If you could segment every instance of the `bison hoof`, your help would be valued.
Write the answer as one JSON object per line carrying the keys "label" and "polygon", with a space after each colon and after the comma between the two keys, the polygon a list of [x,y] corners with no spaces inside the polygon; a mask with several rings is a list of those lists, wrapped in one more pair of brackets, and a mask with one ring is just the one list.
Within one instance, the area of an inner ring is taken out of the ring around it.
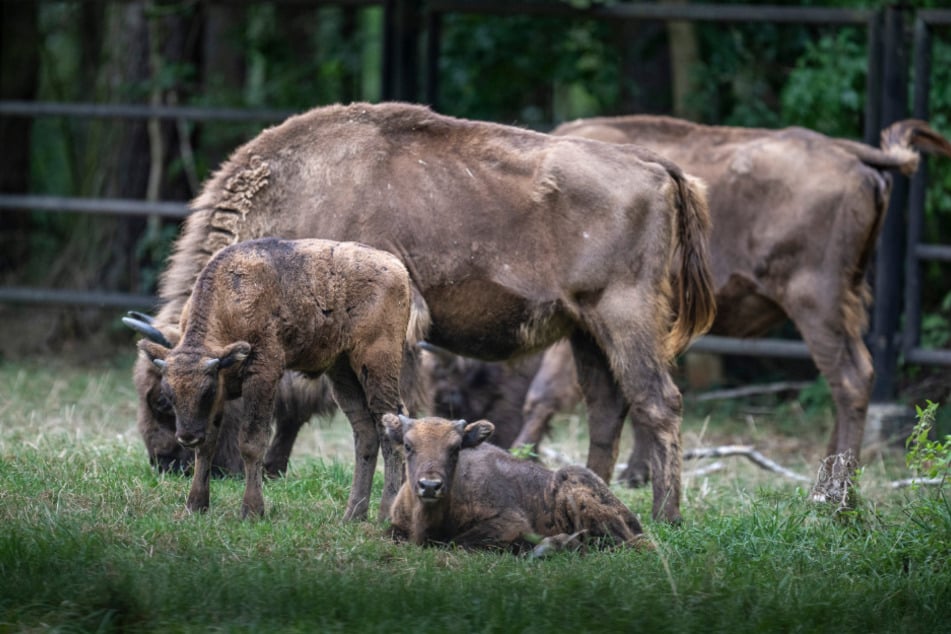
{"label": "bison hoof", "polygon": [[640,488],[646,486],[650,481],[650,467],[645,463],[632,463],[623,471],[620,477],[621,481],[625,483],[630,488]]}
{"label": "bison hoof", "polygon": [[190,502],[186,504],[186,510],[189,514],[200,513],[204,513],[208,511],[209,507],[209,503],[200,504],[192,503]]}
{"label": "bison hoof", "polygon": [[241,515],[242,519],[252,519],[263,518],[265,513],[263,506],[259,507],[252,507],[246,504],[242,504]]}

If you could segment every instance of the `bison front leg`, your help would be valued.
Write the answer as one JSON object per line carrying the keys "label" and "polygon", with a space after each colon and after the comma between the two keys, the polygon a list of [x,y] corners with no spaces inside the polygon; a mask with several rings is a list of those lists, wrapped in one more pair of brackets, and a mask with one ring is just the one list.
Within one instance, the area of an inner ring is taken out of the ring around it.
{"label": "bison front leg", "polygon": [[244,388],[245,411],[239,434],[239,449],[244,463],[245,475],[245,490],[242,501],[241,510],[241,518],[256,517],[263,517],[265,509],[263,494],[263,462],[268,440],[270,422],[273,412],[276,384],[263,379],[259,382],[248,381]]}
{"label": "bison front leg", "polygon": [[400,395],[401,367],[403,363],[403,329],[397,333],[392,333],[390,337],[381,337],[365,346],[359,346],[351,354],[351,368],[360,378],[360,385],[378,437],[384,464],[384,478],[382,496],[379,512],[379,520],[384,521],[390,517],[390,509],[400,488],[403,475],[403,458],[384,429],[382,418],[384,413],[405,414],[406,410]]}
{"label": "bison front leg", "polygon": [[222,422],[220,414],[212,422],[206,431],[205,439],[195,452],[194,471],[191,486],[187,497],[186,508],[187,512],[203,512],[208,510],[210,503],[210,481],[215,453],[217,448],[219,432]]}
{"label": "bison front leg", "polygon": [[380,444],[379,432],[368,407],[361,387],[356,377],[346,363],[338,363],[328,374],[332,382],[335,399],[350,422],[353,432],[355,451],[355,464],[353,480],[344,516],[344,520],[364,520],[367,516],[372,485]]}

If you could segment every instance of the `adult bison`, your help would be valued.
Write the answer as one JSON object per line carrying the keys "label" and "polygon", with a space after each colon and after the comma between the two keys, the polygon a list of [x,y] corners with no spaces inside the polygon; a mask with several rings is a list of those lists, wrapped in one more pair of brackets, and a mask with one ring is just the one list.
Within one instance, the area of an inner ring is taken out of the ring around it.
{"label": "adult bison", "polygon": [[[681,397],[668,372],[671,358],[712,323],[715,308],[705,245],[709,219],[703,189],[673,163],[641,147],[553,136],[496,124],[453,119],[410,104],[357,104],[314,109],[265,131],[239,149],[216,172],[196,198],[159,287],[164,304],[155,320],[159,331],[177,322],[197,275],[212,254],[228,244],[263,236],[359,241],[397,255],[409,270],[426,340],[460,354],[498,360],[543,348],[562,338],[569,338],[580,369],[591,419],[588,465],[602,478],[610,478],[626,413],[646,428],[654,477],[653,516],[673,521],[679,519]],[[149,401],[158,377],[144,358],[135,366],[140,428],[147,433],[156,426]],[[402,466],[386,459],[381,517],[385,517],[399,486]],[[394,452],[389,439],[380,434],[385,458]]]}
{"label": "adult bison", "polygon": [[[558,127],[553,133],[620,143],[640,143],[706,180],[713,227],[709,246],[716,289],[717,316],[710,333],[742,337],[759,336],[788,317],[795,324],[832,393],[836,408],[836,423],[828,445],[829,455],[850,449],[858,457],[861,447],[873,376],[870,355],[862,339],[871,295],[866,282],[866,271],[888,202],[891,181],[888,169],[911,173],[918,167],[918,149],[951,157],[951,144],[921,120],[899,121],[881,132],[881,149],[799,128],[772,130],[700,125],[668,117],[651,116],[582,119]],[[537,443],[555,407],[550,404],[577,391],[570,349],[563,345],[548,350],[527,397],[525,426],[516,443]],[[649,475],[639,431],[635,429],[636,443],[625,478],[637,484]]]}

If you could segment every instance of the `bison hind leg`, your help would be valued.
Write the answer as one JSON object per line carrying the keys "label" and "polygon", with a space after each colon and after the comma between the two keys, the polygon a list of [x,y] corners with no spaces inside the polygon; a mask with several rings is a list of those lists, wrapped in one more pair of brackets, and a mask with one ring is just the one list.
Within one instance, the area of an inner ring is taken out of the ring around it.
{"label": "bison hind leg", "polygon": [[643,530],[635,515],[610,490],[604,481],[590,470],[579,466],[568,466],[556,472],[554,497],[555,503],[556,524],[566,533],[580,533],[589,542],[612,542],[616,544],[632,544],[638,542]]}

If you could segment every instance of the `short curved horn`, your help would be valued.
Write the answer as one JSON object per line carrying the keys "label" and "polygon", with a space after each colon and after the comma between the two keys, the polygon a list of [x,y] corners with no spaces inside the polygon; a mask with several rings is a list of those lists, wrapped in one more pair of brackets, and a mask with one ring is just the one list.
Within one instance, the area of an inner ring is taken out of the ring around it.
{"label": "short curved horn", "polygon": [[217,358],[211,358],[213,359],[208,359],[205,363],[204,367],[207,372],[211,372],[217,370],[221,360]]}
{"label": "short curved horn", "polygon": [[127,316],[120,319],[126,326],[150,340],[168,348],[174,347],[168,340],[163,333],[148,322],[135,318]]}
{"label": "short curved horn", "polygon": [[403,428],[405,429],[412,425],[413,421],[412,419],[402,414],[397,414],[398,417]]}
{"label": "short curved horn", "polygon": [[153,316],[137,311],[127,311],[127,316],[144,322],[151,325],[154,325],[155,319]]}

